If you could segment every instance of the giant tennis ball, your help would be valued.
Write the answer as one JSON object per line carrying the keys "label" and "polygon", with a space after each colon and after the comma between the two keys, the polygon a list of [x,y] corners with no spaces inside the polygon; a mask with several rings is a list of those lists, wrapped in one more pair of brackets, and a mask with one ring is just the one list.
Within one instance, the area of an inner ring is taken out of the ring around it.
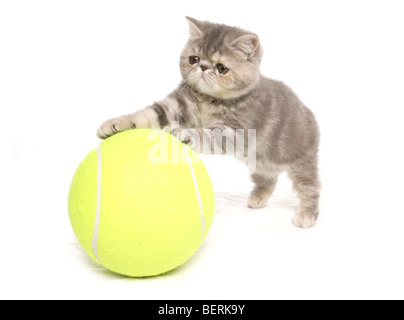
{"label": "giant tennis ball", "polygon": [[142,277],[158,275],[178,267],[191,257],[200,246],[206,236],[211,225],[214,213],[214,193],[209,176],[204,166],[194,151],[173,136],[160,130],[142,129],[135,129],[116,134],[101,143],[96,149],[92,150],[79,166],[74,176],[69,193],[69,215],[73,229],[81,245],[94,261],[116,273],[132,277]]}

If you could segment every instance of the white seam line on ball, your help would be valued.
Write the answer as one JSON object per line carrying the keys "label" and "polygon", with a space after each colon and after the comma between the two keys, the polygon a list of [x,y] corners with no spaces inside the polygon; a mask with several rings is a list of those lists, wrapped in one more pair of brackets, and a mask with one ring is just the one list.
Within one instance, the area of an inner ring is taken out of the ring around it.
{"label": "white seam line on ball", "polygon": [[97,245],[99,229],[100,220],[101,208],[101,190],[102,168],[102,155],[100,146],[99,145],[96,147],[98,163],[97,182],[97,194],[96,211],[96,215],[94,225],[92,244],[92,247],[93,253],[96,259],[100,262],[98,255],[98,250]]}
{"label": "white seam line on ball", "polygon": [[197,182],[197,180],[192,162],[192,160],[189,154],[188,153],[188,149],[189,148],[185,147],[183,149],[183,153],[184,151],[191,170],[191,173],[195,189],[199,206],[200,210],[201,221],[202,227],[202,240],[203,242],[205,231],[205,220],[204,216],[203,207],[202,201]]}

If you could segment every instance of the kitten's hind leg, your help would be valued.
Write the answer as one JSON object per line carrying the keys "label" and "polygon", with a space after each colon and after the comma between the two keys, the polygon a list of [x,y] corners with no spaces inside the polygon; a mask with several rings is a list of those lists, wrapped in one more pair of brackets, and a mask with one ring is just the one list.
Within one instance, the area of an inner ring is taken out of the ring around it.
{"label": "kitten's hind leg", "polygon": [[261,208],[265,207],[269,199],[273,193],[275,189],[277,183],[278,173],[269,175],[267,174],[262,174],[256,172],[256,173],[252,174],[251,178],[255,184],[255,186],[248,199],[247,204],[249,208]]}
{"label": "kitten's hind leg", "polygon": [[302,228],[310,228],[316,224],[319,212],[320,183],[318,177],[317,161],[313,160],[293,166],[289,170],[289,175],[293,182],[294,187],[299,197],[301,202],[299,211],[295,215],[291,222],[296,226]]}

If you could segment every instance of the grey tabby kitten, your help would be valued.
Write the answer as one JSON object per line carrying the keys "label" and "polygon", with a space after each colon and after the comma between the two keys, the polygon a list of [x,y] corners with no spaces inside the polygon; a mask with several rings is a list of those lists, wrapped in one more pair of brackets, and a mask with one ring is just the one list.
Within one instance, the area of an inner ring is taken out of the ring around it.
{"label": "grey tabby kitten", "polygon": [[[251,176],[255,186],[248,200],[248,207],[253,208],[260,208],[266,205],[276,186],[278,175],[286,169],[301,201],[300,208],[291,222],[298,227],[309,228],[316,223],[319,212],[319,197],[320,187],[317,164],[318,160],[319,129],[312,113],[287,86],[280,82],[269,79],[260,74],[260,64],[263,52],[257,35],[238,28],[201,21],[187,17],[190,27],[190,37],[180,57],[180,67],[183,80],[179,87],[165,99],[135,113],[108,120],[98,129],[98,137],[104,139],[118,132],[134,128],[161,128],[177,135],[184,141],[191,141],[195,135],[191,132],[191,128],[202,137],[215,140],[214,131],[205,129],[219,129],[228,136],[236,136],[236,129],[256,129],[256,167]],[[169,125],[173,121],[179,122],[179,129],[175,130]],[[212,150],[198,150],[206,153]]]}

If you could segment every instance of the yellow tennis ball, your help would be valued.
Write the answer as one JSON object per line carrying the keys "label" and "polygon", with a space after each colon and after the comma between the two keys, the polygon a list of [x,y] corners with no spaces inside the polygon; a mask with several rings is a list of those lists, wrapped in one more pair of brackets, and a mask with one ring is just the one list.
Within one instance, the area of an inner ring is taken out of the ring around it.
{"label": "yellow tennis ball", "polygon": [[213,219],[215,202],[213,189],[208,173],[196,153],[173,136],[160,130],[144,129],[134,129],[117,134],[104,141],[83,160],[74,175],[69,194],[69,215],[73,229],[81,245],[93,260],[116,273],[132,277],[142,277],[158,275],[174,269],[190,258],[200,246],[207,234]]}

